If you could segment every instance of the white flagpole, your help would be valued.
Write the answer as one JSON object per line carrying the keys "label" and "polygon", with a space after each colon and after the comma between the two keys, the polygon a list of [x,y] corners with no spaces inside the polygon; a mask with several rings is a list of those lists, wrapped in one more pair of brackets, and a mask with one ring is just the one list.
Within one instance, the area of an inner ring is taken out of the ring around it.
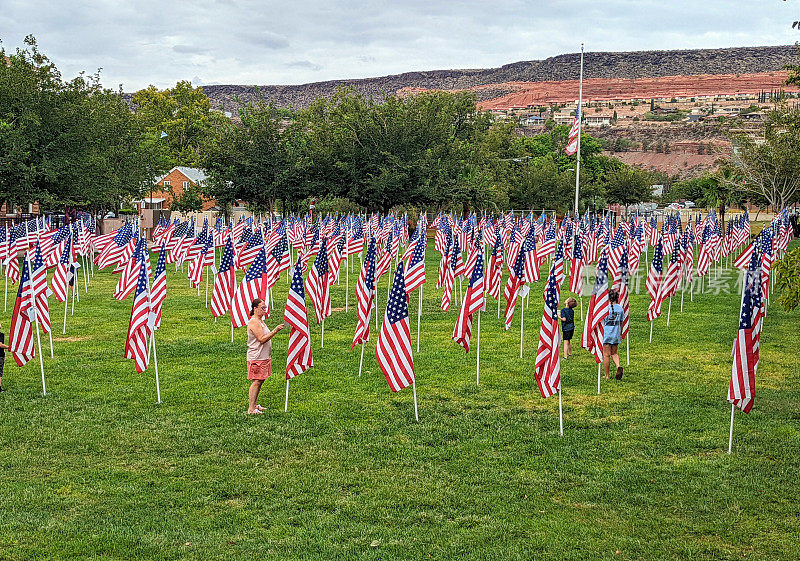
{"label": "white flagpole", "polygon": [[231,320],[231,341],[233,344],[234,340],[234,331],[233,320]]}
{"label": "white flagpole", "polygon": [[209,308],[208,307],[208,299],[209,279],[209,271],[206,271],[206,278],[205,299],[205,307]]}
{"label": "white flagpole", "polygon": [[420,325],[421,321],[422,305],[423,292],[424,285],[420,285],[419,292],[418,314],[417,331],[417,346],[416,351],[419,352],[420,340]]}
{"label": "white flagpole", "polygon": [[479,385],[480,361],[480,330],[481,320],[480,322],[481,315],[481,311],[479,308],[477,311],[477,339],[476,362],[476,385],[480,386]]}
{"label": "white flagpole", "polygon": [[733,430],[734,424],[735,404],[731,404],[731,419],[730,423],[729,444],[727,453],[731,455],[732,449]]}
{"label": "white flagpole", "polygon": [[668,312],[667,321],[666,326],[669,327],[671,312],[671,306],[672,298],[671,295],[669,299]]}
{"label": "white flagpole", "polygon": [[74,274],[73,275],[73,285],[72,298],[71,311],[70,315],[74,317],[74,308],[76,296],[77,284]]}
{"label": "white flagpole", "polygon": [[4,283],[5,287],[4,294],[4,313],[7,312],[7,291],[8,281],[7,270],[4,270]]}
{"label": "white flagpole", "polygon": [[52,324],[49,332],[48,333],[49,338],[50,352],[51,358],[54,358],[53,349],[52,330]]}
{"label": "white flagpole", "polygon": [[582,296],[579,296],[580,308],[580,318],[582,322],[583,320],[583,311],[582,300]]}
{"label": "white flagpole", "polygon": [[597,368],[597,392],[599,396],[601,392],[601,363],[598,363]]}
{"label": "white flagpole", "polygon": [[562,396],[561,389],[558,390],[559,402],[559,418],[560,436],[563,436],[563,415]]}
{"label": "white flagpole", "polygon": [[63,323],[62,334],[65,334],[66,330],[66,324],[67,312],[69,305],[69,293],[67,293],[64,303],[65,308],[64,309],[64,316]]}
{"label": "white flagpole", "polygon": [[412,385],[414,399],[414,403],[415,417],[416,421],[419,422],[418,411],[417,398],[415,381]]}
{"label": "white flagpole", "polygon": [[630,333],[626,334],[626,355],[627,364],[625,365],[629,366],[630,364],[630,357],[629,338],[629,334]]}
{"label": "white flagpole", "polygon": [[82,255],[83,259],[83,267],[85,282],[85,292],[88,293],[88,273],[86,269],[86,257]]}
{"label": "white flagpole", "polygon": [[520,337],[520,358],[524,357],[523,356],[523,347],[524,325],[524,306],[520,305],[521,328]]}
{"label": "white flagpole", "polygon": [[654,319],[650,321],[650,337],[649,342],[652,343],[653,328],[653,324],[655,320],[655,318],[652,318]]}
{"label": "white flagpole", "polygon": [[578,120],[578,132],[576,158],[575,201],[575,205],[574,205],[576,216],[578,216],[579,206],[579,187],[580,165],[581,130],[582,112],[583,112],[582,103],[582,90],[584,44],[581,43],[580,67],[579,82],[579,95],[578,108],[581,114]]}
{"label": "white flagpole", "polygon": [[323,317],[321,324],[321,348],[324,348],[324,323],[325,319]]}
{"label": "white flagpole", "polygon": [[[46,390],[45,377],[43,365],[43,360],[40,337],[39,327],[38,308],[37,310],[35,295],[33,291],[33,286],[32,271],[30,257],[30,251],[29,248],[26,252],[26,256],[29,273],[29,281],[31,284],[31,291],[32,305],[34,313],[34,319],[36,334],[42,381],[43,391],[43,396],[46,396]],[[28,232],[26,222],[26,241]]]}
{"label": "white flagpole", "polygon": [[154,364],[156,385],[157,395],[157,403],[161,405],[160,385],[159,380],[158,367],[156,351],[154,331],[151,333],[151,337],[150,342],[153,354],[153,358]]}
{"label": "white flagpole", "polygon": [[346,292],[345,311],[347,312],[349,308],[349,254],[346,257],[346,268],[345,266],[346,272]]}
{"label": "white flagpole", "polygon": [[288,412],[289,389],[289,387],[290,378],[288,378],[287,376],[286,383],[285,404],[284,413]]}
{"label": "white flagpole", "polygon": [[[361,377],[363,365],[365,341],[362,341],[359,368],[359,372],[358,376]],[[367,323],[369,323],[368,320]]]}

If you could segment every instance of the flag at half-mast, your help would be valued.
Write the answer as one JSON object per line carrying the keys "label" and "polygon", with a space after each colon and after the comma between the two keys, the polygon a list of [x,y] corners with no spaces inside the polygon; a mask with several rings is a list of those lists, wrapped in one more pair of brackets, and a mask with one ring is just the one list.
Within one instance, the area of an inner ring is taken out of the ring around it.
{"label": "flag at half-mast", "polygon": [[580,102],[576,108],[574,121],[570,130],[567,144],[565,148],[565,154],[572,155],[577,152],[580,129],[581,111]]}

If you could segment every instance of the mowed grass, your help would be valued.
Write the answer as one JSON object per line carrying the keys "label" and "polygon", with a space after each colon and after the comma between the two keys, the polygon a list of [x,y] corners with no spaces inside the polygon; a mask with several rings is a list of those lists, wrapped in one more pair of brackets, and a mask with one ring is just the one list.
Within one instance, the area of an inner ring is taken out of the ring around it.
{"label": "mowed grass", "polygon": [[[468,354],[450,340],[458,308],[439,310],[442,291],[434,289],[438,257],[430,244],[419,354],[415,354],[420,423],[415,423],[411,388],[393,395],[374,359],[375,332],[365,351],[363,376],[358,377],[359,350],[349,351],[355,325],[355,288],[358,260],[351,264],[349,311],[337,310],[325,323],[325,349],[320,348],[319,326],[312,331],[315,367],[291,382],[288,414],[283,412],[287,330],[274,339],[274,376],[264,384],[260,401],[268,410],[261,416],[246,416],[245,331],[238,329],[231,344],[229,321],[214,322],[204,302],[182,274],[171,271],[157,347],[163,404],[157,406],[153,370],[137,375],[132,362],[122,358],[132,298],[120,303],[111,298],[116,278],[108,270],[95,273],[61,336],[63,305],[52,301],[55,358],[50,360],[46,336],[42,338],[49,395],[42,397],[38,359],[19,369],[8,355],[0,404],[0,559],[534,559],[797,559],[800,554],[800,360],[800,316],[771,303],[764,326],[755,405],[750,415],[736,414],[733,455],[728,455],[730,348],[738,326],[739,294],[705,293],[673,303],[670,327],[666,327],[667,304],[650,343],[641,265],[642,293],[632,296],[630,364],[622,381],[604,382],[597,396],[594,358],[580,348],[562,366],[565,431],[558,437],[558,398],[541,399],[533,374],[546,274],[534,284],[525,311],[524,358],[519,360],[520,306],[512,328],[505,333],[493,299],[481,321],[481,384],[476,386],[474,349]],[[277,284],[271,327],[281,320],[287,291],[285,277]],[[345,308],[345,280],[333,288],[333,308]],[[386,302],[387,278],[378,286],[381,317]],[[416,335],[417,292],[411,297],[412,331]],[[9,311],[0,316],[7,334],[14,295],[9,291]]]}

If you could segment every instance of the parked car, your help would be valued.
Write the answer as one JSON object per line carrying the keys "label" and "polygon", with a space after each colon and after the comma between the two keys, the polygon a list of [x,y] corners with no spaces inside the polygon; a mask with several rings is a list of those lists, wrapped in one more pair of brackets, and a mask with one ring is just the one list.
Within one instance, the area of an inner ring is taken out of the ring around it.
{"label": "parked car", "polygon": [[692,201],[685,201],[684,203],[684,207],[687,208],[693,208],[697,205]]}
{"label": "parked car", "polygon": [[666,208],[670,210],[677,210],[682,208],[682,206],[678,203],[674,202],[670,204],[669,204]]}

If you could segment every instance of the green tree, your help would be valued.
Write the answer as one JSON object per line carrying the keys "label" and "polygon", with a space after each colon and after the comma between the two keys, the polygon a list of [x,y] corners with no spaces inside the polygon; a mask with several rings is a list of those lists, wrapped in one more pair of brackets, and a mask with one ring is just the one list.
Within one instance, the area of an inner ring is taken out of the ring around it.
{"label": "green tree", "polygon": [[201,152],[203,144],[212,136],[215,128],[226,125],[229,121],[221,112],[212,110],[210,100],[203,92],[202,87],[193,87],[189,81],[179,81],[173,89],[161,90],[152,85],[135,93],[132,98],[136,117],[145,131],[152,135],[162,136],[162,132],[167,133],[162,141],[172,165],[200,166],[202,162]]}
{"label": "green tree", "polygon": [[[210,176],[206,191],[207,195],[216,199],[225,208],[238,199],[247,201],[252,208],[261,211],[274,211],[276,199],[285,199],[291,194],[286,192],[287,169],[292,165],[288,141],[282,134],[282,122],[280,114],[274,106],[261,103],[247,105],[240,110],[241,125],[229,123],[218,127],[216,133],[204,146],[202,161]],[[306,194],[292,193],[295,198],[304,198]]]}
{"label": "green tree", "polygon": [[626,217],[627,215],[627,206],[636,203],[642,202],[651,198],[651,181],[648,172],[635,168],[622,169],[614,170],[607,174],[605,184],[606,195],[609,202],[619,204],[625,207]]}
{"label": "green tree", "polygon": [[24,47],[9,55],[0,49],[0,58],[7,57],[7,64],[0,64],[0,172],[0,198],[18,204],[38,201],[44,210],[74,207],[93,209],[117,209],[124,198],[139,197],[150,184],[152,177],[164,168],[164,161],[159,157],[157,143],[139,127],[120,94],[101,87],[98,73],[88,76],[83,74],[65,83],[57,69],[38,49],[35,38],[28,36]]}

